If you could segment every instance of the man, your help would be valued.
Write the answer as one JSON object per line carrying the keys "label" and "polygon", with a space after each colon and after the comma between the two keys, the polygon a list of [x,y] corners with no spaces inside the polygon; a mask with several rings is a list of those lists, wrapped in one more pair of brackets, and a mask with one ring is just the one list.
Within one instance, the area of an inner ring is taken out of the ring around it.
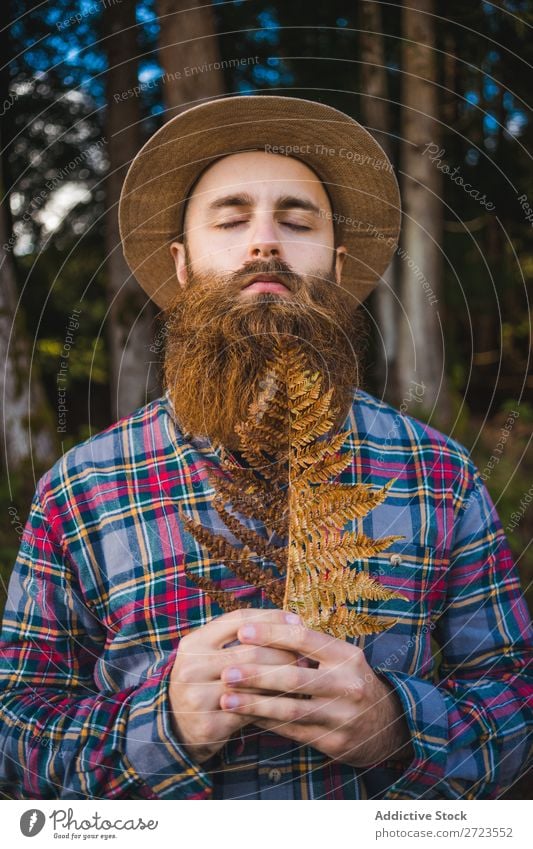
{"label": "man", "polygon": [[[1,786],[16,798],[496,798],[519,777],[527,760],[532,685],[527,669],[532,634],[514,566],[498,516],[475,466],[463,446],[367,394],[360,386],[365,334],[360,305],[388,264],[399,234],[399,199],[396,181],[383,151],[361,125],[334,109],[302,100],[263,96],[226,98],[191,109],[166,124],[140,151],[129,171],[121,197],[120,220],[126,258],[142,286],[166,312],[165,395],[66,453],[39,482],[9,588],[1,642]],[[206,554],[179,521],[179,506],[209,529],[228,535],[213,507],[207,471],[220,473],[222,450],[244,465],[234,427],[246,417],[275,339],[297,339],[312,366],[334,390],[338,427],[350,427],[353,462],[338,482],[382,485],[395,477],[386,499],[357,526],[370,536],[401,535],[387,550],[358,564],[409,599],[380,603],[380,614],[397,621],[384,633],[346,641],[305,628],[295,615],[272,608],[261,590],[235,581],[227,565]],[[252,607],[227,613],[185,575],[185,566],[199,577],[210,577]],[[432,634],[441,646],[438,659],[432,649]]]}

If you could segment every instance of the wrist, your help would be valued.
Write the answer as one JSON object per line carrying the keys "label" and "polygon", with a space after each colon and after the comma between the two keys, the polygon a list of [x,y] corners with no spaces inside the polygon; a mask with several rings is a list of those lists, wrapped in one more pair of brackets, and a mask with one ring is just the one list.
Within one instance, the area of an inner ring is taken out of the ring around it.
{"label": "wrist", "polygon": [[205,768],[209,761],[217,755],[218,749],[214,750],[212,746],[208,746],[204,744],[196,744],[186,741],[181,731],[178,722],[172,714],[171,726],[176,741],[185,751],[188,757],[197,764]]}
{"label": "wrist", "polygon": [[382,739],[383,744],[378,763],[387,760],[401,761],[403,762],[412,760],[414,753],[409,727],[401,701],[392,684],[384,677],[379,674],[375,673],[383,687],[386,710],[385,733]]}

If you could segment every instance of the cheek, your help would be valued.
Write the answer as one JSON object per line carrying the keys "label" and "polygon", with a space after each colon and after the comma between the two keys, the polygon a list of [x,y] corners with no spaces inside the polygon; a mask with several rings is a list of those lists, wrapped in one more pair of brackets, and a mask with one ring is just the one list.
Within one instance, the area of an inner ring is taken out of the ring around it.
{"label": "cheek", "polygon": [[201,273],[213,270],[220,272],[233,272],[242,262],[241,257],[243,252],[242,239],[240,245],[238,238],[222,238],[218,235],[214,235],[210,233],[202,239],[196,238],[191,247],[191,254],[193,266],[196,271]]}
{"label": "cheek", "polygon": [[288,243],[285,248],[287,260],[296,272],[303,274],[314,272],[318,269],[326,270],[330,270],[334,261],[333,253],[331,248],[320,245],[315,242],[311,244],[307,243]]}

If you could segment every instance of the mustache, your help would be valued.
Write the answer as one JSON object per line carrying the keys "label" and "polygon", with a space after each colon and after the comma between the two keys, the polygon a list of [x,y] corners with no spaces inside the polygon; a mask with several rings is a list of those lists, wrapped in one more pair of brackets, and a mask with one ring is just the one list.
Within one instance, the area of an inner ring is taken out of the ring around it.
{"label": "mustache", "polygon": [[250,275],[265,274],[275,274],[291,293],[299,292],[304,284],[303,278],[293,270],[291,266],[283,260],[274,257],[268,260],[252,260],[248,262],[240,269],[228,275],[225,286],[225,290],[231,294],[239,292],[249,281]]}

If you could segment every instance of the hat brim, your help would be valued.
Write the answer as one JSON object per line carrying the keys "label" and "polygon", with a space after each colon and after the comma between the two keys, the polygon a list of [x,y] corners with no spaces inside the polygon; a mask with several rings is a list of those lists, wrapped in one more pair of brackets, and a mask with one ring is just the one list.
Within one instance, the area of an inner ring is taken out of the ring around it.
{"label": "hat brim", "polygon": [[257,149],[294,156],[312,168],[321,180],[331,200],[338,244],[346,245],[347,255],[342,274],[342,286],[361,302],[368,296],[389,264],[398,241],[401,214],[399,189],[390,161],[382,148],[365,128],[348,115],[326,105],[298,98],[265,95],[228,97],[207,102],[187,110],[169,121],[148,140],[133,160],[123,185],[119,207],[119,223],[125,259],[139,283],[159,307],[166,308],[175,296],[178,283],[169,245],[180,235],[185,203],[191,187],[204,169],[218,158],[234,153]]}

